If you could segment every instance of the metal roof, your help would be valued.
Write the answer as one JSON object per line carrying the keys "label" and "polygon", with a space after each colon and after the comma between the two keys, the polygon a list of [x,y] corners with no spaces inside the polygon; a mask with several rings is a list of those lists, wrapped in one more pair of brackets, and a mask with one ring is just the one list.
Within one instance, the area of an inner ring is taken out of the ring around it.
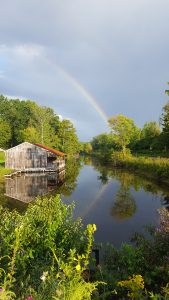
{"label": "metal roof", "polygon": [[44,145],[40,144],[33,144],[48,151],[59,156],[63,156],[61,157],[65,156],[65,153],[61,152],[62,151],[55,150]]}

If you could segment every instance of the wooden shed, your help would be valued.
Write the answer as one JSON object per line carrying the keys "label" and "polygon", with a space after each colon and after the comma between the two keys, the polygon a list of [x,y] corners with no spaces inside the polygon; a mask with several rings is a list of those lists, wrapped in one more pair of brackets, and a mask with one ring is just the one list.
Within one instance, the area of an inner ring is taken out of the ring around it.
{"label": "wooden shed", "polygon": [[40,144],[33,144],[28,142],[24,142],[20,144],[5,151],[5,167],[10,169],[17,170],[24,172],[51,171],[57,171],[61,170],[65,168],[65,155],[64,153],[59,151]]}

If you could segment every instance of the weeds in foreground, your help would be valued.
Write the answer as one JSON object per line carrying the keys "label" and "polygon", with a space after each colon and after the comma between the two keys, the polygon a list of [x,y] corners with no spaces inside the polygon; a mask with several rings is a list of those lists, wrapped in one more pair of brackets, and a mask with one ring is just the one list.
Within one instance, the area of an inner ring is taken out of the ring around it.
{"label": "weeds in foreground", "polygon": [[169,245],[168,224],[168,213],[160,210],[161,226],[154,230],[151,229],[152,238],[149,240],[140,235],[135,235],[135,247],[128,244],[124,244],[121,249],[117,249],[112,246],[107,246],[104,255],[103,263],[96,268],[91,272],[89,266],[91,263],[91,251],[93,243],[93,234],[96,229],[96,225],[88,225],[84,230],[80,220],[73,220],[72,213],[73,206],[67,206],[61,202],[59,195],[58,197],[47,199],[37,199],[36,204],[30,204],[26,212],[22,215],[15,211],[11,212],[0,207],[0,241],[1,245],[0,250],[0,300],[11,300],[15,299],[20,300],[88,300],[93,299],[98,300],[109,299],[161,299],[165,300],[169,299],[169,266],[168,249]]}
{"label": "weeds in foreground", "polygon": [[11,212],[0,207],[0,240],[1,244],[0,253],[1,258],[0,265],[1,269],[0,276],[0,299],[26,299],[26,297],[33,297],[33,300],[44,299],[48,300],[55,299],[91,299],[91,295],[99,283],[86,282],[83,278],[83,272],[88,268],[89,260],[93,238],[93,234],[96,229],[95,225],[89,225],[84,230],[80,220],[73,221],[72,212],[73,206],[67,206],[63,204],[58,195],[56,198],[44,199],[37,199],[36,204],[30,204],[26,212],[22,216],[16,211]]}

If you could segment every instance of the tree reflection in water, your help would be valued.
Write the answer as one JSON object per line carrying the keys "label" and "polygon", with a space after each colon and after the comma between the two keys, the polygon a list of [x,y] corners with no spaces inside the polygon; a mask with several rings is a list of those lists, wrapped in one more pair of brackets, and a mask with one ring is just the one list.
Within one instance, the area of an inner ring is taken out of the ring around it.
{"label": "tree reflection in water", "polygon": [[137,208],[135,200],[130,191],[132,187],[137,193],[140,189],[144,189],[144,191],[152,193],[154,195],[161,196],[161,202],[163,206],[164,204],[168,210],[169,208],[169,191],[167,185],[163,184],[157,182],[134,173],[126,170],[116,169],[108,165],[101,164],[98,160],[93,160],[94,167],[100,174],[98,177],[99,180],[101,180],[102,184],[106,184],[110,177],[114,180],[118,180],[120,184],[120,187],[115,197],[115,201],[113,206],[111,210],[111,214],[115,219],[123,220],[129,218],[135,214]]}
{"label": "tree reflection in water", "polygon": [[122,185],[121,186],[115,197],[115,202],[111,212],[112,216],[117,219],[122,220],[129,218],[136,212],[136,203],[130,192],[130,189],[125,189],[127,188]]}
{"label": "tree reflection in water", "polygon": [[70,196],[76,188],[77,186],[77,178],[79,174],[80,170],[82,167],[82,165],[79,159],[69,159],[66,161],[65,178],[65,179],[62,185],[56,189],[55,194],[61,194],[65,196]]}

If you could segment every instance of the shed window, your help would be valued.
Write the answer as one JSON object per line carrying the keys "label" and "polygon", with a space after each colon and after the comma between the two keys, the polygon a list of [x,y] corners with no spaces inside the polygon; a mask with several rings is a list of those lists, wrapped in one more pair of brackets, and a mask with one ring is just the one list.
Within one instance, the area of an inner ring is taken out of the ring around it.
{"label": "shed window", "polygon": [[32,159],[32,149],[30,148],[27,149],[28,155],[28,159]]}

